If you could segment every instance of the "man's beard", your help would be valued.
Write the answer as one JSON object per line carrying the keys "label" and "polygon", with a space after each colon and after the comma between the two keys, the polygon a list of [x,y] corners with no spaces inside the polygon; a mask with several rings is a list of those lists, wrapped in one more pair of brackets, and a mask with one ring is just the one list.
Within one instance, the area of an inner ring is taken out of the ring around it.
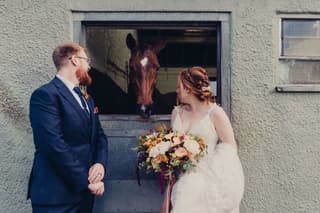
{"label": "man's beard", "polygon": [[79,69],[76,72],[76,77],[78,78],[80,86],[81,85],[88,86],[92,83],[92,79],[89,75],[87,71],[83,71]]}

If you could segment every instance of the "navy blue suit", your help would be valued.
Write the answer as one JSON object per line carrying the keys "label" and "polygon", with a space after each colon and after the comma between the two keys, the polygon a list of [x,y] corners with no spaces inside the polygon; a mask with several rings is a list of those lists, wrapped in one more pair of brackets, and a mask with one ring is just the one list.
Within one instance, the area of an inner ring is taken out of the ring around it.
{"label": "navy blue suit", "polygon": [[90,117],[87,116],[77,101],[69,90],[61,80],[55,77],[52,81],[34,91],[30,100],[30,120],[33,131],[35,150],[33,166],[29,182],[28,197],[31,197],[32,205],[56,205],[81,203],[90,193],[88,189],[88,172],[90,167],[95,163],[100,163],[106,167],[107,149],[107,139],[103,132],[97,114],[94,113],[94,104],[91,96],[87,102],[90,109]]}

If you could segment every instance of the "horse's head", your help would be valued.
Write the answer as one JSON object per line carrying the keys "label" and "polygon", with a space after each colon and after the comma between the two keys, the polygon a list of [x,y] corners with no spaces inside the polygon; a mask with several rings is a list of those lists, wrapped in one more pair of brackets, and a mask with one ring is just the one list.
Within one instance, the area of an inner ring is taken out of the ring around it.
{"label": "horse's head", "polygon": [[152,106],[153,102],[152,97],[153,92],[156,85],[157,76],[157,72],[160,66],[157,58],[157,54],[166,44],[162,41],[152,45],[142,44],[138,44],[131,34],[128,34],[126,39],[127,47],[131,50],[130,67],[130,72],[129,76],[131,85],[134,91],[136,99],[137,109],[138,112],[142,117],[147,118],[151,115],[152,111]]}

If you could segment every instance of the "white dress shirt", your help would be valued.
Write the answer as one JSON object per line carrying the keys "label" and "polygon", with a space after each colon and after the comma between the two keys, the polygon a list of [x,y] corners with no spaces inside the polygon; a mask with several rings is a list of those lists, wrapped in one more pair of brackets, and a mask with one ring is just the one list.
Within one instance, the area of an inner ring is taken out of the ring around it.
{"label": "white dress shirt", "polygon": [[[60,74],[56,74],[56,77],[60,79],[66,86],[77,101],[79,105],[82,109],[84,109],[81,103],[81,102],[79,95],[72,89],[75,87],[80,85],[74,85],[73,83],[59,75]],[[85,101],[86,107],[86,109],[89,113],[89,110],[87,102]]]}

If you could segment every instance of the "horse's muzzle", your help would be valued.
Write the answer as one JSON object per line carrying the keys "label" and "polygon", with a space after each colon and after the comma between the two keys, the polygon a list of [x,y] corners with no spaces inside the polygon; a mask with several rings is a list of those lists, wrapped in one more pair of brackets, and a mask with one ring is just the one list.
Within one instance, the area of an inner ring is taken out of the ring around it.
{"label": "horse's muzzle", "polygon": [[137,105],[137,114],[139,114],[142,118],[147,119],[151,116],[152,112],[153,105],[152,104],[150,105],[145,105],[141,104],[143,105]]}

